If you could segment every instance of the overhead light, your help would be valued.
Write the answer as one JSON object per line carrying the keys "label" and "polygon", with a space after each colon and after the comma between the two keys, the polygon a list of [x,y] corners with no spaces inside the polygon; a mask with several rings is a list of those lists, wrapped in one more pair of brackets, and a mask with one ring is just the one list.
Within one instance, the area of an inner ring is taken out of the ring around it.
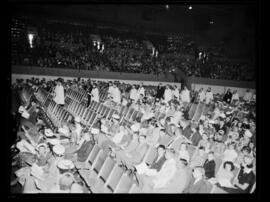
{"label": "overhead light", "polygon": [[165,9],[169,9],[169,5],[164,6],[167,8]]}
{"label": "overhead light", "polygon": [[208,23],[213,24],[214,24],[214,21],[212,20]]}
{"label": "overhead light", "polygon": [[192,6],[191,5],[187,8],[190,10],[192,10]]}

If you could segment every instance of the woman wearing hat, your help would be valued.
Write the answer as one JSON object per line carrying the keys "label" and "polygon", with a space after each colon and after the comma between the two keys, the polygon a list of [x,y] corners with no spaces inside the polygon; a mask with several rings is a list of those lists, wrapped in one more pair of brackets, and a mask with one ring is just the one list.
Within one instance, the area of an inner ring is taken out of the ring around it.
{"label": "woman wearing hat", "polygon": [[70,193],[71,189],[73,183],[75,182],[74,177],[72,173],[66,173],[62,174],[59,178],[58,177],[57,184],[49,190],[49,193]]}

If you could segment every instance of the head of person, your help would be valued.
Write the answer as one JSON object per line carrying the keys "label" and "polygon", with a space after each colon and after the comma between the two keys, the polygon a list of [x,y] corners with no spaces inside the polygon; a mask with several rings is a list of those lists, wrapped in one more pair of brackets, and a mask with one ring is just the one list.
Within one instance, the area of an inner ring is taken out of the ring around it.
{"label": "head of person", "polygon": [[74,182],[74,177],[72,173],[66,173],[62,175],[59,179],[59,184],[60,190],[70,190],[72,185]]}
{"label": "head of person", "polygon": [[208,154],[207,160],[208,159],[210,161],[215,159],[214,152],[212,151],[211,150]]}
{"label": "head of person", "polygon": [[159,145],[157,149],[158,156],[163,156],[165,154],[166,150],[165,146],[163,145]]}
{"label": "head of person", "polygon": [[193,177],[196,179],[200,179],[204,177],[205,175],[205,171],[203,167],[198,166],[194,168],[193,171]]}
{"label": "head of person", "polygon": [[225,163],[224,161],[223,167],[225,170],[230,172],[234,170],[235,168],[234,164],[230,161],[226,161]]}
{"label": "head of person", "polygon": [[248,146],[244,146],[242,149],[242,153],[245,155],[249,155],[251,151],[251,150]]}
{"label": "head of person", "polygon": [[45,156],[47,153],[48,149],[46,144],[40,144],[42,145],[38,146],[38,151],[39,155],[41,155]]}
{"label": "head of person", "polygon": [[205,154],[205,147],[201,146],[198,148],[199,155],[202,156]]}
{"label": "head of person", "polygon": [[230,150],[234,150],[235,148],[235,144],[234,143],[230,143],[228,146],[229,151]]}
{"label": "head of person", "polygon": [[253,168],[254,164],[253,166],[253,158],[249,155],[245,155],[244,158],[244,171],[247,171]]}
{"label": "head of person", "polygon": [[180,164],[178,164],[180,168],[186,168],[188,164],[187,160],[185,159],[180,158],[179,163]]}

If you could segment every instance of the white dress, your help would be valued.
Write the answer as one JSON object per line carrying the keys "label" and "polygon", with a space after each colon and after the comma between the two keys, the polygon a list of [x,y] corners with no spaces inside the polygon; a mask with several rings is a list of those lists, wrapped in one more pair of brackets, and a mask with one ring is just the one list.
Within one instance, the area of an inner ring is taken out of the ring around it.
{"label": "white dress", "polygon": [[166,89],[164,93],[164,102],[167,103],[170,101],[171,101],[172,97],[172,91],[170,89]]}
{"label": "white dress", "polygon": [[209,104],[212,99],[213,101],[213,93],[211,92],[207,92],[206,95],[206,104]]}
{"label": "white dress", "polygon": [[92,95],[92,100],[96,102],[99,102],[99,92],[98,88],[94,88],[91,93]]}
{"label": "white dress", "polygon": [[64,105],[65,104],[64,99],[65,101],[64,93],[64,89],[62,85],[57,85],[55,88],[54,93],[55,91],[55,96],[53,100],[58,104]]}
{"label": "white dress", "polygon": [[190,91],[188,90],[183,90],[181,94],[181,100],[184,102],[188,102],[189,104],[190,100]]}

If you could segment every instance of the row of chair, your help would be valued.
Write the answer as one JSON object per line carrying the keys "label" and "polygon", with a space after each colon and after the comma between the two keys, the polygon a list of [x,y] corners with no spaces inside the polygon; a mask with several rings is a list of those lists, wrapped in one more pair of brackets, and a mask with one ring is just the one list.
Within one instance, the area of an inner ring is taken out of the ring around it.
{"label": "row of chair", "polygon": [[110,157],[109,153],[107,153],[103,150],[97,145],[93,145],[92,149],[86,161],[82,165],[78,166],[79,173],[84,180],[90,188],[92,193],[130,193],[139,192],[139,188],[137,186],[134,178],[127,174],[124,168],[120,167],[114,159]]}

